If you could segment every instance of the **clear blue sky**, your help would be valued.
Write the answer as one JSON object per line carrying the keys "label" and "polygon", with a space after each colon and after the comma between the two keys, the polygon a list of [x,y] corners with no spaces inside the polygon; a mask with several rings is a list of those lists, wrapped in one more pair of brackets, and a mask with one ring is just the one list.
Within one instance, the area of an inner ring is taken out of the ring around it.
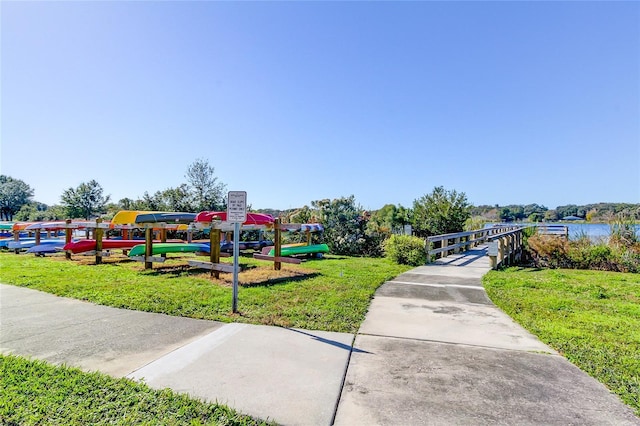
{"label": "clear blue sky", "polygon": [[353,195],[365,209],[378,209],[386,203],[408,205],[437,186],[465,193],[472,204],[543,204],[551,209],[559,205],[604,202],[640,202],[640,2],[152,2],[43,2],[1,1],[1,173],[23,180],[35,189],[35,199],[49,204],[59,203],[62,191],[95,178],[114,201],[185,184],[187,167],[197,158],[207,158],[228,190],[246,190],[253,208],[295,208],[319,199]]}

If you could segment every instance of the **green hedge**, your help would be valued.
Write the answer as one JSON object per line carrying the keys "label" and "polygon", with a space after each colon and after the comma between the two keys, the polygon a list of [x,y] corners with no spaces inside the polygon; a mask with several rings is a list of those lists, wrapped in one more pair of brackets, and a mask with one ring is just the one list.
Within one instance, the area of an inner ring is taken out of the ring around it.
{"label": "green hedge", "polygon": [[384,242],[384,249],[386,257],[399,264],[404,264],[414,266],[418,266],[426,264],[427,256],[425,249],[425,241],[422,239],[417,237],[404,235],[392,235],[389,239]]}

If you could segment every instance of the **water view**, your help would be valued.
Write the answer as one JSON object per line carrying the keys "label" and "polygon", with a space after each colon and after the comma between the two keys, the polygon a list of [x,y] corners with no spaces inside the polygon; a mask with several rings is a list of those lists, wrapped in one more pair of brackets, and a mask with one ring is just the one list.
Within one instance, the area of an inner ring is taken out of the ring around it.
{"label": "water view", "polygon": [[[562,225],[568,227],[569,237],[570,239],[574,240],[584,235],[595,241],[604,239],[605,240],[610,236],[611,230],[611,225],[602,223],[579,223],[557,222],[547,222],[539,225]],[[636,234],[640,234],[640,224],[636,224],[635,227]],[[517,224],[526,226],[532,223],[517,223]],[[487,226],[492,226],[495,224],[487,224]]]}

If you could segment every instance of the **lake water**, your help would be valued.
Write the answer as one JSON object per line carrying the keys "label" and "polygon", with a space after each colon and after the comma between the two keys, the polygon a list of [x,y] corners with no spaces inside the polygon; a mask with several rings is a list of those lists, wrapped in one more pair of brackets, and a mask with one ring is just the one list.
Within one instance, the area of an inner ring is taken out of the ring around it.
{"label": "lake water", "polygon": [[[611,235],[611,227],[609,224],[591,223],[569,223],[565,222],[549,223],[545,222],[546,225],[564,225],[568,227],[569,237],[571,240],[576,239],[583,235],[587,236],[594,241],[601,240],[605,240]],[[640,235],[640,224],[635,225],[636,234]],[[531,223],[521,224],[522,225],[531,225]],[[493,226],[493,224],[488,224],[488,226]]]}

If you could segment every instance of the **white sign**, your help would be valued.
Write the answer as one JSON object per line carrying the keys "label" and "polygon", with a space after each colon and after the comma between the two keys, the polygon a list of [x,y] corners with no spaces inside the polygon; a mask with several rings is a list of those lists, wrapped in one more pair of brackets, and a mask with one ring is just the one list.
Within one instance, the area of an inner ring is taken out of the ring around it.
{"label": "white sign", "polygon": [[499,252],[498,251],[498,242],[496,241],[494,242],[490,242],[487,244],[488,248],[488,250],[487,254],[490,256],[498,256]]}
{"label": "white sign", "polygon": [[247,219],[247,195],[246,191],[228,191],[227,210],[227,216],[226,220],[229,222],[240,223],[244,223]]}

